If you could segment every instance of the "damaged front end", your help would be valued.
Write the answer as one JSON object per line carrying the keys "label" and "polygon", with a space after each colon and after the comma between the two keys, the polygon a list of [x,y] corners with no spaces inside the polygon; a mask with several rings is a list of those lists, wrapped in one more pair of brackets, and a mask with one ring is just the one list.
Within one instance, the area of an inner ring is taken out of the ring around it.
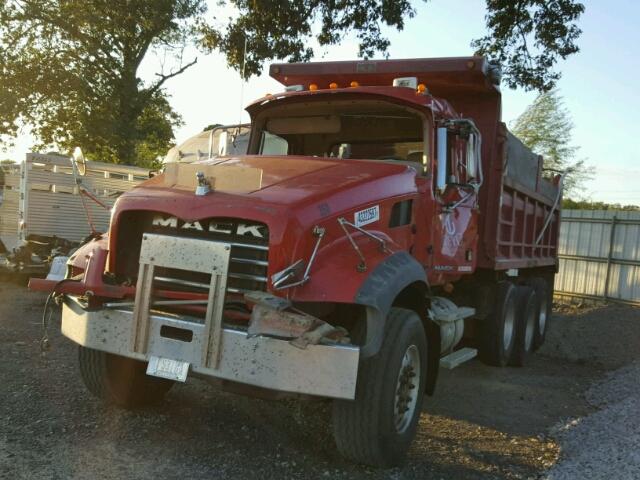
{"label": "damaged front end", "polygon": [[[321,319],[296,309],[288,300],[257,290],[238,292],[228,286],[235,243],[145,232],[141,238],[136,282],[119,281],[107,273],[107,242],[93,241],[78,252],[85,260],[83,271],[62,282],[32,279],[30,289],[54,292],[62,298],[62,333],[79,345],[148,362],[147,373],[183,381],[188,372],[279,391],[345,399],[354,399],[360,349],[350,343],[346,329],[334,327]],[[177,272],[185,272],[200,276],[197,290],[167,288],[166,276]]]}
{"label": "damaged front end", "polygon": [[341,326],[335,327],[320,319],[294,308],[290,301],[262,292],[251,292],[244,295],[247,302],[253,305],[249,326],[247,332],[249,336],[272,336],[278,338],[289,338],[291,345],[304,350],[310,345],[316,345],[321,343],[327,345],[350,343],[347,330]]}

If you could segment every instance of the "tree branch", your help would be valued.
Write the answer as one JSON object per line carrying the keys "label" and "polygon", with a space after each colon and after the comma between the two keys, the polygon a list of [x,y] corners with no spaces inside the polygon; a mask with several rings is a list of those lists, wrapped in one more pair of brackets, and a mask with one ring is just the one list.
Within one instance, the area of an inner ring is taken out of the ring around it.
{"label": "tree branch", "polygon": [[151,96],[158,91],[165,82],[169,79],[181,74],[189,68],[197,63],[198,59],[197,56],[193,61],[183,66],[179,69],[167,75],[156,73],[156,76],[160,77],[160,80],[152,87],[148,89],[149,96]]}

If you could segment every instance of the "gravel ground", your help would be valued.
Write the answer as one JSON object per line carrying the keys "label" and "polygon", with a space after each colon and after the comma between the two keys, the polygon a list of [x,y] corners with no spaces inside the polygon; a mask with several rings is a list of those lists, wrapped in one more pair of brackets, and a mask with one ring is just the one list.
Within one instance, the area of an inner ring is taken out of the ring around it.
{"label": "gravel ground", "polygon": [[605,379],[594,384],[586,393],[586,398],[589,403],[600,410],[584,418],[578,418],[559,426],[556,435],[562,446],[562,460],[549,471],[548,480],[585,479],[602,479],[631,480],[640,478],[640,421],[638,417],[640,410],[640,362],[635,362],[609,374]]}
{"label": "gravel ground", "polygon": [[[162,405],[141,411],[125,411],[103,405],[87,393],[79,378],[75,347],[57,333],[51,332],[52,349],[45,357],[39,353],[39,321],[44,297],[5,282],[0,290],[0,478],[23,479],[116,479],[127,478],[144,479],[345,478],[362,479],[513,479],[542,478],[549,467],[553,479],[576,478],[566,468],[570,461],[585,466],[580,439],[572,440],[572,435],[611,407],[609,399],[595,401],[599,387],[588,388],[606,377],[608,372],[639,359],[640,310],[613,306],[585,311],[563,311],[552,319],[547,343],[525,369],[492,369],[476,361],[443,373],[435,396],[425,401],[418,434],[405,467],[389,470],[377,470],[347,463],[334,452],[330,428],[330,403],[313,401],[267,401],[222,393],[204,381],[193,379],[172,389]],[[638,390],[626,390],[625,380],[620,380],[619,397],[633,398]],[[582,423],[559,432],[552,427],[582,418]],[[620,462],[631,463],[631,451],[625,449]],[[614,413],[605,424],[617,419]]]}

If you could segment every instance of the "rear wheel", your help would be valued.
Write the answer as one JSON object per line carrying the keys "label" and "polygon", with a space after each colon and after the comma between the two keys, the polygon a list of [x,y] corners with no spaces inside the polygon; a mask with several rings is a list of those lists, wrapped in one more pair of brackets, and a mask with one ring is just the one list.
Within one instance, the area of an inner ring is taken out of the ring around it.
{"label": "rear wheel", "polygon": [[514,345],[516,320],[516,288],[510,281],[503,281],[498,284],[496,289],[495,300],[491,313],[487,316],[483,322],[482,327],[480,351],[480,357],[483,362],[495,366],[506,366],[511,357]]}
{"label": "rear wheel", "polygon": [[173,381],[152,377],[146,375],[146,364],[136,360],[85,347],[79,345],[79,363],[81,376],[86,387],[93,395],[109,403],[128,408],[139,407],[159,402],[173,385]]}
{"label": "rear wheel", "polygon": [[423,325],[416,313],[407,309],[392,308],[387,318],[383,343],[380,352],[375,356],[362,362],[359,369],[355,401],[335,400],[333,412],[334,435],[338,450],[346,457],[358,462],[375,466],[386,467],[401,464],[416,433],[424,394],[427,371],[427,342]]}
{"label": "rear wheel", "polygon": [[534,351],[541,347],[544,343],[552,310],[553,292],[552,284],[549,283],[545,278],[539,277],[533,277],[527,280],[527,284],[531,286],[535,291],[538,297],[539,305],[539,314],[534,335],[533,346]]}
{"label": "rear wheel", "polygon": [[513,352],[509,364],[520,367],[524,366],[533,349],[533,345],[536,328],[539,316],[539,303],[537,295],[534,289],[528,286],[519,286],[516,293],[517,301],[515,337]]}

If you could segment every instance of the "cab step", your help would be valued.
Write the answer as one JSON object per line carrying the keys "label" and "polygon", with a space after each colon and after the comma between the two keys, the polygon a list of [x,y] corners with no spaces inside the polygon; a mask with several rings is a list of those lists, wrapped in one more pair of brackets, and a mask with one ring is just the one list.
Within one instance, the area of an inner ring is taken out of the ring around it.
{"label": "cab step", "polygon": [[445,356],[440,359],[440,366],[444,368],[450,369],[450,370],[476,357],[478,353],[478,349],[465,347],[455,351]]}

